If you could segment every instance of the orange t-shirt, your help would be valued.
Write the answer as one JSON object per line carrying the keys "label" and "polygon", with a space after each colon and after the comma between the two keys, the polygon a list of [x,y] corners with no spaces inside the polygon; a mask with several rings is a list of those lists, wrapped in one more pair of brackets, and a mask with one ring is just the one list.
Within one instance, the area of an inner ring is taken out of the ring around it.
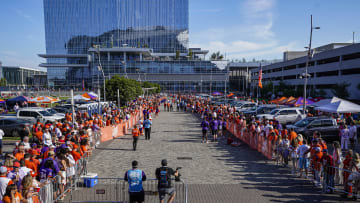
{"label": "orange t-shirt", "polygon": [[72,150],[71,153],[75,161],[79,160],[80,158],[81,160],[81,157],[79,153],[74,150]]}
{"label": "orange t-shirt", "polygon": [[133,137],[137,137],[141,134],[140,133],[139,129],[135,128],[132,130],[132,133]]}
{"label": "orange t-shirt", "polygon": [[21,160],[24,158],[24,153],[19,152],[15,154],[15,158],[20,161]]}
{"label": "orange t-shirt", "polygon": [[[14,196],[15,202],[20,203],[20,202],[23,198],[21,194],[18,192],[16,192]],[[12,201],[11,202],[11,197],[7,196],[4,196],[3,198],[3,202],[6,203],[11,203]]]}
{"label": "orange t-shirt", "polygon": [[290,142],[294,139],[297,138],[297,133],[293,131],[289,133],[288,138]]}
{"label": "orange t-shirt", "polygon": [[29,160],[25,160],[25,166],[28,168],[32,169],[34,173],[35,172],[36,174],[37,170],[37,167],[35,163]]}

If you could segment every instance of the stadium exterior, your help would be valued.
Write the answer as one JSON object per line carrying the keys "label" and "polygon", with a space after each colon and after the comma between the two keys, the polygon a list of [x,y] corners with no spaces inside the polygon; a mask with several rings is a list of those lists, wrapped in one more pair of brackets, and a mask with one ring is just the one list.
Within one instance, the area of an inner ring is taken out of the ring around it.
{"label": "stadium exterior", "polygon": [[142,81],[147,81],[159,83],[165,92],[200,92],[225,91],[227,74],[226,61],[205,61],[205,55],[209,52],[198,48],[189,48],[189,4],[188,0],[64,0],[44,0],[44,8],[46,47],[46,54],[39,54],[40,57],[46,58],[46,62],[39,65],[48,69],[48,86],[56,88],[82,88],[97,89],[103,84],[104,79],[108,79],[115,75],[120,75]]}

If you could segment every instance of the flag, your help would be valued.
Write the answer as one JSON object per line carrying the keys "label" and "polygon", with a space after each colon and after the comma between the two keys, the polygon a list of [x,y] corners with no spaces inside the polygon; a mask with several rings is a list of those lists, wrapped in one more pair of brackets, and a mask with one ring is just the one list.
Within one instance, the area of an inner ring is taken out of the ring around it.
{"label": "flag", "polygon": [[82,88],[84,92],[85,90],[84,79],[83,81],[82,79]]}
{"label": "flag", "polygon": [[261,88],[263,88],[262,83],[262,67],[260,63],[259,77],[258,86]]}

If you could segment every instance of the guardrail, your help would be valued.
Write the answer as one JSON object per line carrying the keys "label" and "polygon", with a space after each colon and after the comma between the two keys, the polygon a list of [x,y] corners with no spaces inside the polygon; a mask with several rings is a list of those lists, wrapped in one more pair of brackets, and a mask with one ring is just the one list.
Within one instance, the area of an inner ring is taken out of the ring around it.
{"label": "guardrail", "polygon": [[[90,203],[113,202],[121,203],[125,202],[129,202],[128,182],[121,178],[89,178],[79,177],[75,182],[77,183],[76,190],[72,190],[71,193],[70,202],[75,203]],[[158,184],[158,180],[154,179],[149,179],[142,182],[145,193],[145,202],[155,202],[159,201],[159,196],[157,184]],[[172,181],[172,185],[176,191],[175,202],[187,203],[187,199],[188,191],[187,185],[182,179],[180,182]]]}

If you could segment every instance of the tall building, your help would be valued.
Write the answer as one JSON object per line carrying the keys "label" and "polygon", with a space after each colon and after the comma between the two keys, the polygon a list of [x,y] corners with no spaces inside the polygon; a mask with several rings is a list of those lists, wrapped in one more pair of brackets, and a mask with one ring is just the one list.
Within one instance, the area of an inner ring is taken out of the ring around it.
{"label": "tall building", "polygon": [[46,47],[46,54],[39,54],[39,56],[47,59],[46,63],[39,65],[48,68],[48,83],[50,87],[61,88],[73,87],[98,88],[103,84],[104,79],[108,79],[115,74],[139,80],[159,83],[165,91],[172,92],[184,91],[189,92],[200,92],[202,87],[216,91],[224,90],[226,70],[218,68],[217,63],[203,60],[208,52],[205,50],[189,48],[189,0],[71,0],[44,0],[44,8]]}

